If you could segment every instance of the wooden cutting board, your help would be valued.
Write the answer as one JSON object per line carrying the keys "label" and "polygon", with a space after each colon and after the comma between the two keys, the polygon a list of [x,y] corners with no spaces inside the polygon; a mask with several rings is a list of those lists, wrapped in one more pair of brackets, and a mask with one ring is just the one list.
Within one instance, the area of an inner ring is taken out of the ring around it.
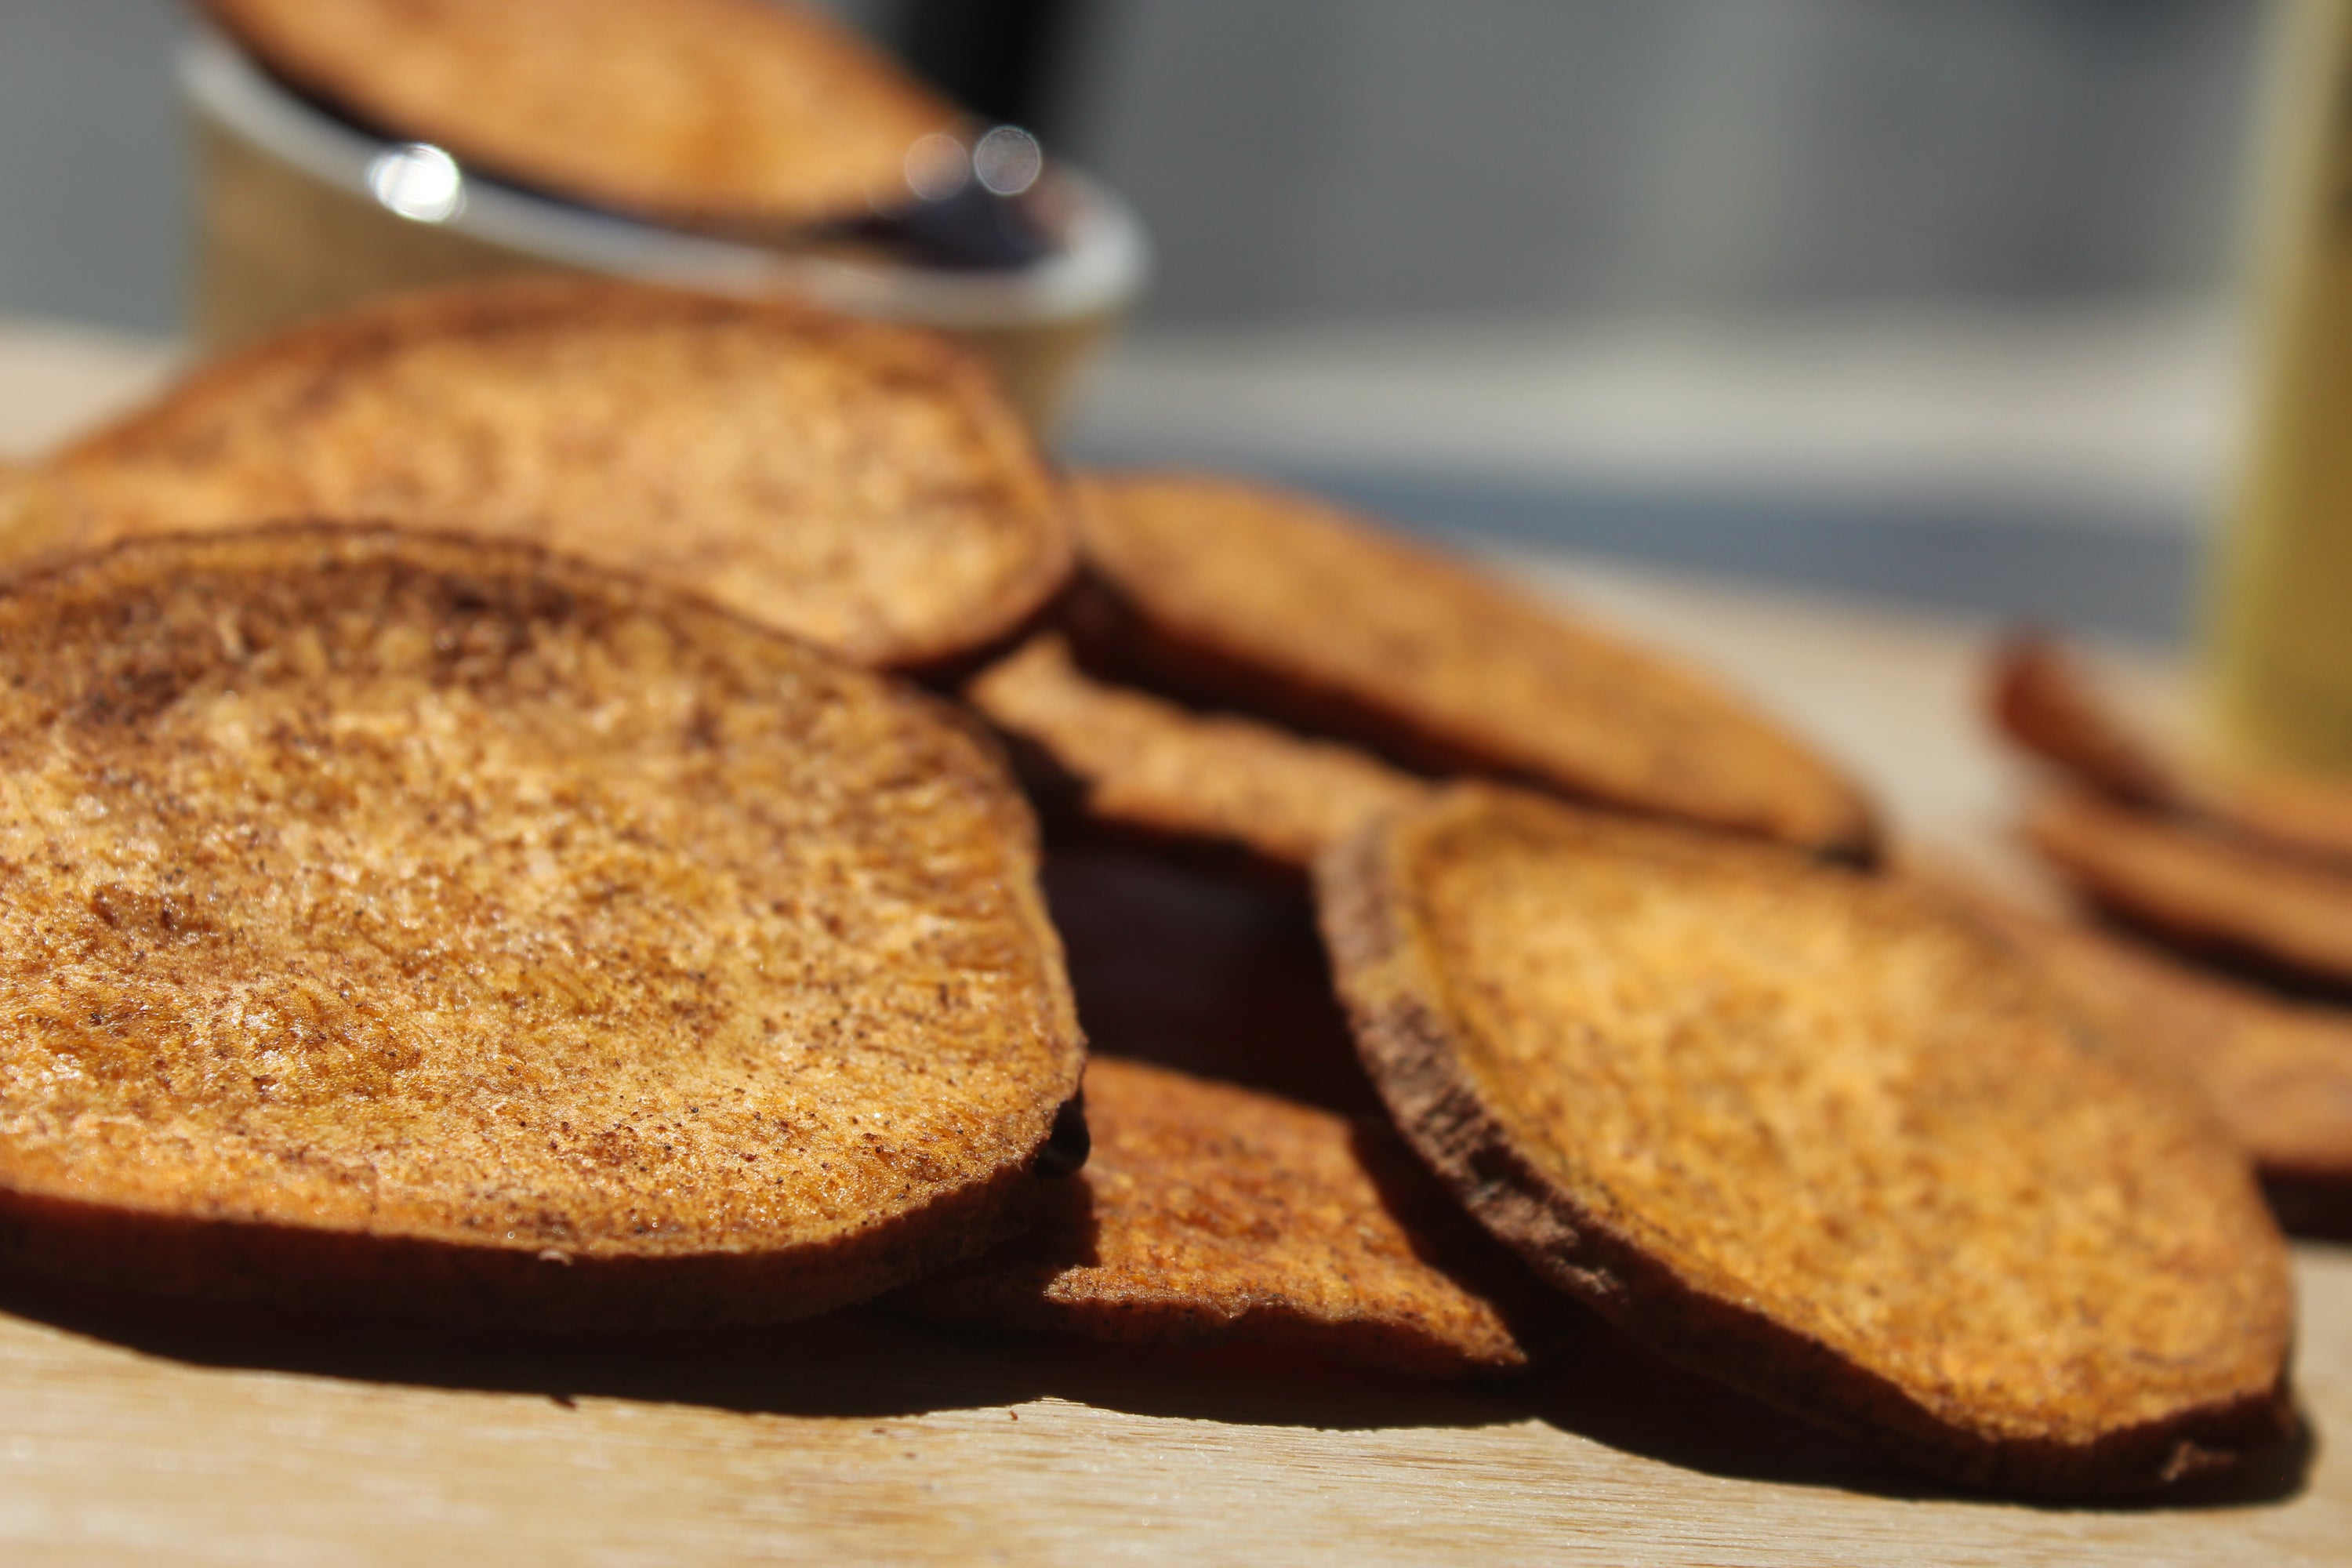
{"label": "wooden cutting board", "polygon": [[[1987,1501],[1927,1488],[1864,1453],[1669,1369],[1598,1331],[1528,1387],[1466,1392],[1046,1341],[971,1341],[866,1314],[787,1329],[653,1341],[404,1342],[356,1330],[327,1342],[272,1321],[115,1310],[0,1291],[0,1563],[14,1564],[910,1562],[1372,1563],[2334,1563],[2352,1562],[2352,1466],[2331,1439],[2352,1432],[2352,1251],[2303,1247],[2299,1388],[2317,1442],[2223,1493],[2158,1510],[2062,1510]],[[1902,830],[2000,877],[2023,877],[2000,838],[2015,784],[1974,720],[1979,628],[1790,601],[1519,554],[1508,564],[1733,674],[1878,782]]]}
{"label": "wooden cutting board", "polygon": [[1040,1340],[989,1346],[867,1319],[659,1346],[313,1347],[228,1329],[92,1331],[89,1319],[0,1316],[0,1558],[11,1563],[724,1563],[775,1562],[1321,1563],[2342,1563],[2352,1548],[2352,1473],[2326,1440],[2352,1424],[2352,1258],[2306,1250],[2301,1387],[2321,1446],[2299,1487],[2289,1470],[2195,1509],[2066,1511],[1955,1498],[1608,1342],[1570,1356],[1531,1389],[1483,1394],[1364,1380],[1307,1382],[1180,1359]]}

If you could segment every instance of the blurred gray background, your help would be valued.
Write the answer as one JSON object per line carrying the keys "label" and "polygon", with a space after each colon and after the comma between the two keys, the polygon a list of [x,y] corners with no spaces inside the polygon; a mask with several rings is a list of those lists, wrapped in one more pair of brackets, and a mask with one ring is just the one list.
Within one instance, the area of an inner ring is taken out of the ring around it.
{"label": "blurred gray background", "polygon": [[1076,145],[1129,189],[1153,220],[1167,264],[1160,310],[1188,319],[1381,312],[1726,310],[1867,298],[2082,295],[2210,287],[2226,258],[2257,6],[2243,0],[1135,0],[1097,13],[1072,123]]}
{"label": "blurred gray background", "polygon": [[[1152,296],[1065,437],[1079,459],[1198,461],[1258,470],[1349,495],[1412,527],[1573,546],[1681,567],[2173,638],[2187,626],[2201,527],[2227,470],[2257,65],[2270,6],[2253,0],[835,0],[855,21],[949,73],[990,49],[989,26],[1027,28],[1020,110],[1056,151],[1105,174],[1144,215],[1160,257]],[[184,18],[167,0],[0,0],[0,314],[166,335],[180,314],[189,171],[168,62]]]}
{"label": "blurred gray background", "polygon": [[[1358,317],[1757,311],[1853,300],[2031,300],[2174,294],[2216,288],[2230,261],[2258,3],[2234,0],[1098,0],[1067,6],[1045,86],[1055,143],[1126,190],[1153,226],[1162,263],[1150,314],[1169,322],[1275,321]],[[186,174],[167,59],[181,17],[168,0],[0,0],[0,309],[169,331],[177,315]],[[844,3],[856,19],[887,34],[898,5]]]}

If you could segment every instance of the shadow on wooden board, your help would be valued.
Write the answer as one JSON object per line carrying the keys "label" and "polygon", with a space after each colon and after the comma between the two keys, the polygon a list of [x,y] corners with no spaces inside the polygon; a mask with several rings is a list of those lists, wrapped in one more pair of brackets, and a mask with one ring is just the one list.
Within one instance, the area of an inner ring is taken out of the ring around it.
{"label": "shadow on wooden board", "polygon": [[956,1409],[993,1408],[1049,1397],[1141,1414],[1248,1424],[1346,1429],[1482,1425],[1524,1419],[1528,1412],[1501,1386],[1421,1383],[1308,1356],[1261,1354],[1244,1347],[1123,1346],[1042,1335],[996,1335],[920,1323],[883,1303],[791,1324],[652,1332],[549,1334],[513,1330],[459,1330],[398,1320],[316,1316],[257,1308],[149,1300],[78,1287],[12,1280],[0,1288],[0,1310],[143,1353],[194,1364],[464,1390],[696,1405],[735,1412],[821,1417],[895,1417]]}
{"label": "shadow on wooden board", "polygon": [[[1722,1477],[1836,1489],[1893,1498],[1964,1500],[1978,1495],[1921,1478],[1886,1457],[1685,1368],[1608,1325],[1592,1320],[1530,1379],[1531,1405],[1543,1419],[1612,1447]],[[2307,1413],[2301,1413],[2297,1434],[2233,1475],[2185,1484],[2147,1498],[2072,1504],[2031,1499],[2002,1499],[2015,1506],[2060,1510],[2091,1509],[2118,1511],[2241,1508],[2288,1501],[2305,1491],[2318,1444]]]}
{"label": "shadow on wooden board", "polygon": [[[868,1418],[1013,1405],[1047,1397],[1146,1416],[1335,1430],[1493,1426],[1538,1421],[1618,1450],[1715,1476],[1906,1500],[1964,1500],[1968,1495],[1905,1471],[1885,1457],[1671,1363],[1603,1322],[1579,1314],[1557,1352],[1530,1376],[1489,1384],[1429,1384],[1303,1355],[1234,1345],[1211,1349],[1114,1345],[1035,1335],[989,1336],[911,1322],[876,1307],[793,1325],[656,1334],[568,1336],[436,1330],[404,1321],[332,1319],[133,1299],[12,1280],[0,1288],[0,1310],[139,1352],[194,1364],[446,1389],[541,1395],[566,1405],[583,1397],[694,1405],[746,1414]],[[2235,1509],[2289,1500],[2302,1491],[2316,1448],[2306,1421],[2304,1436],[2232,1478],[2110,1508]]]}

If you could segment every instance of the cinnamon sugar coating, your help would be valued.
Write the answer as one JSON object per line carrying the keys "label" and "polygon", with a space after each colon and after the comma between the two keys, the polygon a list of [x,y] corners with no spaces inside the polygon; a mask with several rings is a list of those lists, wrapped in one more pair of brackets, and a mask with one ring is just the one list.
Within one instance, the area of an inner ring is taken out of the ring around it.
{"label": "cinnamon sugar coating", "polygon": [[[1118,1058],[1097,1056],[1089,1061],[1085,1088],[1094,1145],[1086,1171],[1053,1197],[1034,1228],[972,1262],[917,1284],[899,1298],[926,1315],[950,1321],[1073,1333],[1108,1341],[1203,1344],[1235,1341],[1303,1349],[1433,1376],[1515,1369],[1528,1358],[1502,1311],[1461,1269],[1444,1267],[1382,1186],[1421,1173],[1383,1166],[1389,1135],[1323,1110]],[[1444,1221],[1444,1212],[1409,1217]]]}
{"label": "cinnamon sugar coating", "polygon": [[2038,973],[2005,946],[1909,889],[1719,837],[1601,816],[1489,786],[1458,786],[1368,831],[1323,861],[1319,883],[1327,940],[1369,1066],[1402,1131],[1475,1215],[1549,1278],[1675,1356],[1970,1485],[2057,1494],[2138,1489],[2230,1465],[2292,1428],[2285,1385],[2293,1304],[2285,1248],[2242,1162],[2200,1107],[2101,1055]]}
{"label": "cinnamon sugar coating", "polygon": [[1429,772],[1502,774],[1620,808],[1704,822],[1845,857],[1867,858],[1876,840],[1871,808],[1855,784],[1802,743],[1706,679],[1454,560],[1303,495],[1210,476],[1148,473],[1085,476],[1074,487],[1082,552],[1097,592],[1085,654],[1108,671],[1209,705],[1254,711],[1361,742]]}
{"label": "cinnamon sugar coating", "polygon": [[2285,998],[2248,984],[2189,965],[2155,948],[2079,924],[2042,919],[1971,898],[1966,912],[1990,924],[2042,970],[2118,1051],[2135,1051],[2192,1084],[2207,1098],[2222,1125],[2263,1176],[2290,1230],[2303,1225],[2336,1235],[2352,1220],[2352,1009]]}
{"label": "cinnamon sugar coating", "polygon": [[1080,1067],[1081,1047],[1056,941],[1036,889],[1034,826],[992,749],[945,707],[688,597],[519,546],[383,531],[299,527],[142,542],[19,577],[0,590],[0,1247],[13,1265],[148,1291],[566,1325],[790,1318],[870,1296],[979,1247],[1001,1229]]}
{"label": "cinnamon sugar coating", "polygon": [[1346,746],[1298,737],[1269,724],[1229,715],[1196,713],[1146,693],[1096,680],[1077,668],[1062,637],[1041,636],[975,678],[965,689],[968,700],[1055,777],[1075,790],[1080,810],[1095,823],[1147,836],[1236,847],[1276,867],[1302,873],[1320,850],[1381,811],[1419,797],[1425,783]]}
{"label": "cinnamon sugar coating", "polygon": [[534,279],[480,283],[368,307],[283,334],[203,370],[145,408],[75,444],[45,468],[37,519],[12,544],[88,547],[131,535],[312,517],[372,520],[515,538],[665,579],[866,665],[908,670],[962,663],[1016,635],[1065,584],[1075,552],[1060,494],[1028,435],[982,370],[941,341],[914,330],[852,321],[787,303],[698,298],[612,281]]}

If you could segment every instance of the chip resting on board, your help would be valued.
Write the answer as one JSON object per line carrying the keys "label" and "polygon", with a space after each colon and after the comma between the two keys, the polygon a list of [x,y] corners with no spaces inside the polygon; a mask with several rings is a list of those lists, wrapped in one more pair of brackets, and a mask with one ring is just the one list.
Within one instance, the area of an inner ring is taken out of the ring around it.
{"label": "chip resting on board", "polygon": [[914,1285],[898,1298],[927,1317],[995,1327],[1059,1331],[1117,1342],[1190,1343],[1249,1342],[1309,1351],[1427,1375],[1514,1370],[1528,1359],[1506,1316],[1463,1266],[1433,1261],[1433,1224],[1463,1224],[1440,1194],[1421,1194],[1413,1183],[1427,1181],[1385,1130],[1263,1093],[1099,1054],[1088,1062],[1085,1093],[1093,1147],[1086,1170],[1050,1196],[1038,1225],[981,1258]]}
{"label": "chip resting on board", "polygon": [[1035,885],[1034,824],[993,749],[950,709],[689,597],[517,545],[373,530],[293,527],[142,542],[18,576],[0,590],[0,1258],[12,1268],[143,1291],[566,1327],[794,1318],[872,1296],[980,1248],[1005,1227],[1077,1082],[1082,1051],[1060,955]]}
{"label": "chip resting on board", "polygon": [[2225,1468],[2292,1429],[2286,1386],[2293,1303],[2285,1248],[2242,1162],[2201,1105],[2099,1055],[2045,979],[2004,944],[1914,890],[1717,835],[1608,817],[1496,787],[1457,786],[1360,835],[1321,862],[1318,889],[1338,980],[1372,1074],[1401,1131],[1469,1209],[1547,1277],[1675,1357],[1956,1480],[1999,1489],[2061,1495],[2128,1491]]}

